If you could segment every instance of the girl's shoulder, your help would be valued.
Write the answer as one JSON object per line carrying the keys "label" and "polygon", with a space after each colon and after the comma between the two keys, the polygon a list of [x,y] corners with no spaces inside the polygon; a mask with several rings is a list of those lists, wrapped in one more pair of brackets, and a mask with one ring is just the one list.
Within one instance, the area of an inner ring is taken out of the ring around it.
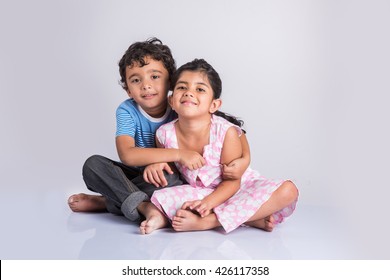
{"label": "girl's shoulder", "polygon": [[234,127],[237,131],[240,136],[242,133],[242,129],[236,125],[230,122],[224,118],[219,116],[213,115],[212,118],[212,130],[213,128],[215,133],[218,137],[219,138],[224,138],[228,129],[232,127]]}
{"label": "girl's shoulder", "polygon": [[162,125],[158,128],[156,132],[156,136],[159,142],[166,147],[166,144],[168,140],[172,138],[175,133],[175,122],[178,120],[176,119],[172,121]]}
{"label": "girl's shoulder", "polygon": [[159,132],[159,130],[163,131],[167,131],[175,129],[174,128],[175,122],[176,124],[177,119],[175,119],[167,123],[161,125],[158,129]]}

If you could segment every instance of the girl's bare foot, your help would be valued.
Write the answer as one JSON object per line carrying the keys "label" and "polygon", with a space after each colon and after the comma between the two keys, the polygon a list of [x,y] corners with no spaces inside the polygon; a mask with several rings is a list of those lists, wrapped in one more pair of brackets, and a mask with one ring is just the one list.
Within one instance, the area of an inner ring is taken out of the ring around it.
{"label": "girl's bare foot", "polygon": [[140,225],[140,233],[143,234],[148,234],[152,232],[157,229],[166,228],[169,224],[168,220],[164,215],[164,214],[157,209],[152,203],[148,202],[143,202],[141,207],[142,211],[139,211],[147,218]]}
{"label": "girl's bare foot", "polygon": [[70,196],[68,200],[68,204],[71,210],[75,212],[101,212],[106,211],[106,205],[105,198],[102,196],[94,195],[90,195],[82,193],[78,194],[77,194]]}
{"label": "girl's bare foot", "polygon": [[273,231],[275,225],[274,223],[274,219],[272,215],[271,215],[261,219],[248,222],[245,223],[246,225],[264,230],[265,231],[272,232],[272,229]]}
{"label": "girl's bare foot", "polygon": [[206,230],[214,228],[220,226],[220,225],[214,213],[211,214],[203,218],[189,210],[179,209],[176,214],[173,218],[172,222],[172,226],[175,231],[193,231]]}

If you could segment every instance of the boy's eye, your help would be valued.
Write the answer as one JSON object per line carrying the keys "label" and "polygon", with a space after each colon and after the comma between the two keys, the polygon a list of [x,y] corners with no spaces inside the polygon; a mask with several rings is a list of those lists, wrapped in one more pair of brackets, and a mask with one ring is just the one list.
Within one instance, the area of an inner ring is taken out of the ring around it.
{"label": "boy's eye", "polygon": [[201,92],[205,92],[206,91],[202,88],[197,88],[197,91]]}
{"label": "boy's eye", "polygon": [[138,83],[140,80],[138,78],[134,78],[129,81],[132,83]]}
{"label": "boy's eye", "polygon": [[152,79],[157,79],[161,76],[155,75],[154,75],[153,74]]}

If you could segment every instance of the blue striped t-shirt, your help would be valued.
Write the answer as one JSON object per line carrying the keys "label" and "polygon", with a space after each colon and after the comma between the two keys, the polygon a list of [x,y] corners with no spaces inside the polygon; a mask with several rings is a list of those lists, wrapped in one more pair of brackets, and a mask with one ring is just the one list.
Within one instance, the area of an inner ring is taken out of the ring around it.
{"label": "blue striped t-shirt", "polygon": [[154,118],[149,115],[132,99],[127,99],[118,106],[116,113],[116,117],[117,127],[116,136],[124,135],[128,135],[134,138],[136,147],[141,147],[148,148],[155,147],[155,133],[158,128],[162,125],[171,121],[177,118],[176,113],[168,106],[166,113],[160,118]]}

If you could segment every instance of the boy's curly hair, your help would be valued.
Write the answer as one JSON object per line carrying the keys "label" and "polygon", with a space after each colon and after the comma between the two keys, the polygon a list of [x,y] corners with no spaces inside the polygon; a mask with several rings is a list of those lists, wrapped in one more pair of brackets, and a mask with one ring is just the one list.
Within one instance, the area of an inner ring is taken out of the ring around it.
{"label": "boy's curly hair", "polygon": [[150,57],[155,60],[162,62],[168,72],[169,76],[169,83],[172,76],[176,69],[176,64],[171,52],[170,48],[162,43],[158,38],[153,37],[145,41],[133,43],[127,50],[119,62],[119,71],[121,78],[120,82],[122,87],[126,90],[128,89],[126,81],[126,67],[135,65],[133,64],[138,62],[141,67],[146,65],[145,57]]}

